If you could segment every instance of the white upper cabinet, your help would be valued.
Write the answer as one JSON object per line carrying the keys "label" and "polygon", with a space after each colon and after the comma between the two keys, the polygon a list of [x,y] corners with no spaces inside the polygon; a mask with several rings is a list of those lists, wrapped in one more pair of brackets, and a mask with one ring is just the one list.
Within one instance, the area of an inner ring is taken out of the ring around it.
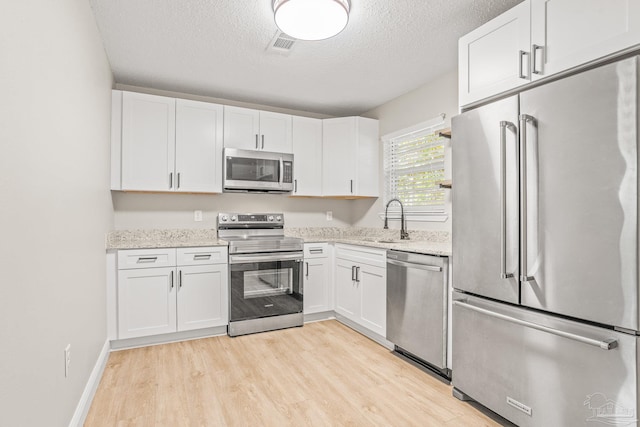
{"label": "white upper cabinet", "polygon": [[261,134],[260,149],[267,151],[289,153],[293,153],[292,142],[292,116],[279,113],[260,111],[260,130]]}
{"label": "white upper cabinet", "polygon": [[322,187],[323,196],[352,198],[363,197],[379,197],[379,133],[377,120],[360,117],[345,117],[343,118],[327,119],[323,120]]}
{"label": "white upper cabinet", "polygon": [[222,191],[222,167],[223,129],[223,109],[222,105],[178,99],[176,107],[176,136],[175,153],[176,191],[216,193]]}
{"label": "white upper cabinet", "polygon": [[640,1],[636,0],[532,0],[532,48],[532,77],[538,79],[572,68],[640,44]]}
{"label": "white upper cabinet", "polygon": [[165,97],[129,92],[122,92],[122,176],[121,189],[126,190],[169,191],[173,188],[175,152],[175,99]]}
{"label": "white upper cabinet", "polygon": [[284,114],[262,111],[238,107],[224,106],[224,147],[253,150],[261,150],[288,153],[292,153],[292,116]]}
{"label": "white upper cabinet", "polygon": [[221,191],[223,109],[221,105],[129,92],[113,91],[112,124],[112,175],[111,186],[112,190],[137,191],[190,192],[217,193]]}
{"label": "white upper cabinet", "polygon": [[318,119],[294,116],[292,120],[293,138],[294,170],[294,189],[291,195],[300,196],[322,196],[322,120]]}
{"label": "white upper cabinet", "polygon": [[530,53],[530,0],[526,0],[518,5],[459,39],[459,103],[463,106],[501,92],[515,88],[530,81],[529,69]]}
{"label": "white upper cabinet", "polygon": [[459,39],[459,102],[462,108],[534,81],[546,78],[555,74],[588,64],[640,46],[640,0],[526,0],[513,8]]}
{"label": "white upper cabinet", "polygon": [[260,121],[259,111],[251,109],[236,107],[224,106],[224,147],[243,149],[259,149],[260,139]]}

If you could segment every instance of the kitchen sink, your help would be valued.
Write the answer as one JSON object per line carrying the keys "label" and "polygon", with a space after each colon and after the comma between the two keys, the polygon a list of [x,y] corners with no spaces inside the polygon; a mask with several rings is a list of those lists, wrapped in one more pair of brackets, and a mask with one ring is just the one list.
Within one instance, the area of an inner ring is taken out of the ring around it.
{"label": "kitchen sink", "polygon": [[364,238],[363,241],[375,243],[391,243],[395,244],[402,243],[407,243],[411,242],[411,240],[393,239],[380,239],[368,238]]}

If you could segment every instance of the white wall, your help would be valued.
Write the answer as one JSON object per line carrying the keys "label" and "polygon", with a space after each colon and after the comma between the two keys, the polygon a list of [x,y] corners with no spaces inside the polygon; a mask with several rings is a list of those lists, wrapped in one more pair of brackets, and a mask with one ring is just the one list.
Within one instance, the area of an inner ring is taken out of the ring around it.
{"label": "white wall", "polygon": [[[179,194],[159,194],[125,193],[113,191],[113,204],[115,211],[115,229],[187,228],[215,228],[217,212],[284,212],[286,227],[343,227],[351,225],[354,221],[353,208],[353,201],[312,198],[294,198],[283,195],[256,194],[252,195],[242,194],[201,195]],[[194,222],[194,210],[203,210],[203,222]],[[333,221],[326,221],[326,211],[332,211]]]}
{"label": "white wall", "polygon": [[[380,137],[431,119],[442,113],[446,113],[446,122],[448,128],[452,117],[458,114],[458,81],[457,70],[454,70],[410,92],[392,100],[362,115],[364,116],[378,119],[380,123]],[[354,207],[354,225],[365,227],[381,227],[384,223],[379,217],[380,213],[385,211],[381,196],[375,203],[363,201],[356,201]],[[446,231],[451,231],[451,205],[450,190],[445,190],[446,200],[445,208],[449,217],[446,222],[428,222],[408,221],[408,228],[413,229]],[[445,178],[450,179],[451,169],[450,142],[445,149]],[[383,148],[381,143],[380,150],[380,167],[382,172],[383,162]],[[384,188],[383,174],[381,171],[380,180],[381,192]],[[399,228],[399,221],[394,221],[389,227]]]}
{"label": "white wall", "polygon": [[[110,96],[112,75],[89,4],[86,0],[22,0],[3,2],[0,17],[0,140],[2,144],[0,159],[0,260],[2,278],[0,297],[0,426],[66,426],[69,422],[106,338],[105,289],[105,234],[113,225],[108,176]],[[64,347],[70,343],[72,354],[70,378],[64,378]]]}

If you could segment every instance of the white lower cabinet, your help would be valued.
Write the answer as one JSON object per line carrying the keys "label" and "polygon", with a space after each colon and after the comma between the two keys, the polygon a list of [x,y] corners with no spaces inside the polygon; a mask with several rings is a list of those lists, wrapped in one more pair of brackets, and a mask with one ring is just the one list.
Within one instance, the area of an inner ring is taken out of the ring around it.
{"label": "white lower cabinet", "polygon": [[331,259],[329,255],[329,246],[326,242],[316,244],[304,244],[304,261],[303,310],[304,314],[310,314],[324,312],[333,310],[333,284],[331,272]]}
{"label": "white lower cabinet", "polygon": [[219,326],[227,324],[228,312],[227,296],[228,269],[226,264],[216,264],[218,265],[194,266],[186,266],[178,267],[177,318],[177,330],[182,331]]}
{"label": "white lower cabinet", "polygon": [[145,268],[131,270],[122,270],[118,272],[118,337],[121,339],[167,333],[176,331],[176,292],[174,284],[175,268],[167,267]]}
{"label": "white lower cabinet", "polygon": [[228,271],[226,247],[202,247],[204,248],[124,250],[118,252],[118,276],[117,297],[118,339],[125,339],[227,325],[228,321]]}
{"label": "white lower cabinet", "polygon": [[347,245],[336,245],[336,269],[335,273],[336,301],[336,313],[383,337],[386,337],[386,251],[384,250]]}

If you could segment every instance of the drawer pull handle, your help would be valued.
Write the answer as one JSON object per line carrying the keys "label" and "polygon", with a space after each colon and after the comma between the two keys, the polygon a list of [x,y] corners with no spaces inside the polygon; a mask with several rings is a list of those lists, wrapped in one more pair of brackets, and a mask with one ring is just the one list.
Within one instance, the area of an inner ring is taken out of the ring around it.
{"label": "drawer pull handle", "polygon": [[577,341],[586,344],[598,347],[604,350],[610,350],[616,348],[618,344],[617,340],[613,339],[599,340],[568,332],[541,325],[499,313],[473,305],[463,301],[454,301],[453,304],[482,314],[526,327]]}
{"label": "drawer pull handle", "polygon": [[155,257],[139,257],[137,261],[137,263],[153,263],[157,261],[158,257],[157,256]]}
{"label": "drawer pull handle", "polygon": [[323,253],[323,249],[321,248],[313,248],[315,249],[311,249],[308,251],[312,254],[321,254]]}
{"label": "drawer pull handle", "polygon": [[207,260],[211,258],[211,254],[197,254],[192,258],[195,260]]}

